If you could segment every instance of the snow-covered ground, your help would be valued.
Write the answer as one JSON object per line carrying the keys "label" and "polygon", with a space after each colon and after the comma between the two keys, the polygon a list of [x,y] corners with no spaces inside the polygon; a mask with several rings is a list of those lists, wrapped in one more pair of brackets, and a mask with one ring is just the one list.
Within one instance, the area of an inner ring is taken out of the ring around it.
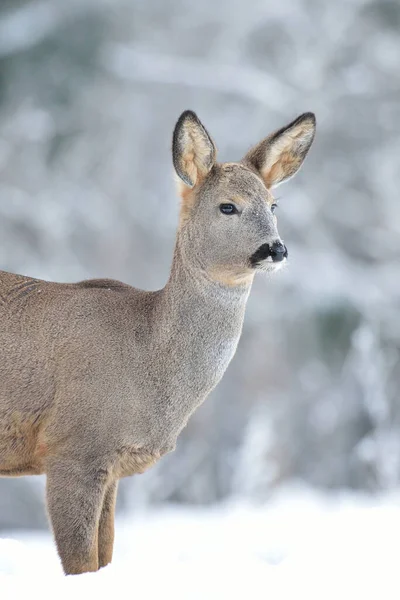
{"label": "snow-covered ground", "polygon": [[113,564],[97,573],[64,578],[50,535],[15,532],[0,541],[0,600],[38,599],[89,598],[133,598],[143,600],[161,598],[178,600],[251,599],[364,600],[369,598],[387,600],[400,599],[400,493],[376,497],[367,497],[348,494],[326,495],[292,486],[276,494],[266,506],[258,507],[234,503],[211,509],[193,509],[171,508],[148,512],[118,521],[115,552]]}

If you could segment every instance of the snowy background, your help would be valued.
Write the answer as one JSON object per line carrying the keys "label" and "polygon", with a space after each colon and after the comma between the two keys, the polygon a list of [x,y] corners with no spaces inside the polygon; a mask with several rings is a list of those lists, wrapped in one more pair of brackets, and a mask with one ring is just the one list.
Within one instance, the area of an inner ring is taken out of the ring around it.
{"label": "snowy background", "polygon": [[292,600],[296,598],[311,600],[366,599],[398,600],[400,593],[398,546],[400,530],[400,496],[395,494],[367,498],[359,495],[344,493],[324,494],[293,485],[275,492],[266,506],[256,508],[247,504],[232,502],[212,508],[171,507],[143,512],[117,520],[116,549],[113,564],[96,573],[64,578],[49,534],[10,532],[10,539],[0,539],[0,590],[2,600],[23,600],[27,597],[44,600],[75,598],[79,599],[120,597],[153,600],[160,597],[178,600],[240,600],[248,598],[252,600]]}
{"label": "snowy background", "polygon": [[[117,278],[148,290],[164,286],[170,266],[178,211],[170,153],[172,128],[182,109],[195,109],[217,142],[220,160],[236,160],[262,137],[309,109],[318,117],[317,139],[301,174],[279,190],[279,229],[289,248],[291,266],[272,280],[258,278],[251,294],[241,344],[225,378],[182,434],[176,451],[145,475],[121,482],[118,516],[133,536],[118,529],[115,572],[131,559],[139,563],[138,583],[151,578],[149,546],[157,544],[160,581],[151,581],[155,592],[164,575],[171,586],[196,579],[192,597],[213,597],[199,591],[204,582],[199,569],[216,570],[215,553],[222,552],[220,584],[239,581],[267,576],[277,599],[279,584],[293,577],[293,598],[301,584],[298,577],[316,577],[315,560],[332,584],[338,562],[348,560],[377,578],[392,561],[390,535],[400,514],[395,492],[400,488],[400,276],[400,175],[400,3],[396,0],[279,0],[201,0],[2,0],[0,7],[0,268],[62,282],[102,276]],[[13,572],[12,556],[26,551],[21,573],[48,561],[57,573],[57,557],[46,536],[47,529],[42,478],[0,479],[0,537],[24,542],[2,542],[0,572]],[[290,539],[308,543],[295,567],[285,564],[285,507],[273,500],[281,493],[290,500]],[[307,516],[295,508],[303,496],[295,490],[283,493],[295,480],[310,491]],[[336,500],[342,492],[355,499],[350,509]],[[231,503],[247,507],[245,516],[230,509]],[[245,543],[247,524],[258,540]],[[227,529],[239,538],[237,544],[225,539]],[[265,539],[256,537],[266,519]]]}

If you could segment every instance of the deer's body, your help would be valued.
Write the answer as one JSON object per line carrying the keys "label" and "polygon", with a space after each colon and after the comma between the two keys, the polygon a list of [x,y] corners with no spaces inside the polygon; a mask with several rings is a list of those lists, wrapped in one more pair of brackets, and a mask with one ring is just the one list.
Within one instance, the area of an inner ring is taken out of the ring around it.
{"label": "deer's body", "polygon": [[[193,113],[187,112],[178,122],[174,138],[174,165],[183,183],[183,204],[171,273],[167,285],[157,292],[146,292],[113,280],[95,280],[72,284],[51,283],[0,271],[0,477],[46,473],[48,510],[65,573],[79,573],[95,570],[111,561],[114,531],[113,526],[116,491],[119,478],[142,472],[175,447],[176,439],[192,413],[220,380],[235,352],[242,328],[245,307],[256,268],[271,270],[285,258],[270,208],[271,197],[267,189],[267,173],[262,173],[261,151],[270,156],[275,137],[267,138],[239,164],[216,165],[213,142]],[[277,134],[279,143],[286,138],[291,150],[295,139],[302,138],[295,154],[286,152],[282,176],[277,159],[268,166],[268,173],[279,182],[298,169],[312,141],[315,123],[308,113]],[[235,200],[240,207],[240,218],[224,211]],[[195,216],[201,204],[210,208],[201,219]],[[232,247],[240,224],[246,234]],[[279,157],[287,149],[279,146]],[[214,231],[215,227],[228,229],[224,232]]]}
{"label": "deer's body", "polygon": [[165,453],[174,449],[176,439],[191,414],[218,382],[234,353],[241,331],[248,288],[225,290],[219,283],[207,282],[196,291],[197,282],[174,268],[173,276],[165,288],[156,292],[145,292],[113,280],[96,280],[73,284],[52,283],[0,272],[0,319],[5,325],[0,332],[0,379],[1,383],[0,432],[0,475],[24,475],[45,473],[47,459],[60,453],[66,444],[68,456],[71,452],[83,459],[94,454],[104,459],[103,466],[117,477],[127,476],[145,468]]}

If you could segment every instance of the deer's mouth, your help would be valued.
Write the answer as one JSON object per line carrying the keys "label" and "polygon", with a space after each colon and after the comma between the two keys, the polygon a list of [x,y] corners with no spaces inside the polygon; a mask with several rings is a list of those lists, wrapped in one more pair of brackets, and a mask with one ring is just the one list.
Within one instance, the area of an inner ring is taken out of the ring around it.
{"label": "deer's mouth", "polygon": [[287,258],[279,262],[275,262],[270,258],[266,259],[261,261],[252,266],[255,270],[266,273],[273,273],[283,268],[287,265]]}
{"label": "deer's mouth", "polygon": [[250,258],[250,263],[253,268],[272,271],[280,268],[285,262],[286,264],[288,254],[287,249],[279,240],[270,245],[269,243],[262,244]]}

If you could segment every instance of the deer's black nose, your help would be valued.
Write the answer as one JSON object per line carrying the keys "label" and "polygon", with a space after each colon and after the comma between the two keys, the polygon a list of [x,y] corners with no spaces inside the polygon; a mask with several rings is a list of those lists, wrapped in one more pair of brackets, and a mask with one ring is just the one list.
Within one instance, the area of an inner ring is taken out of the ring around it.
{"label": "deer's black nose", "polygon": [[270,255],[274,263],[275,262],[279,262],[281,261],[288,256],[288,252],[286,246],[279,241],[275,241],[272,245],[270,249]]}

